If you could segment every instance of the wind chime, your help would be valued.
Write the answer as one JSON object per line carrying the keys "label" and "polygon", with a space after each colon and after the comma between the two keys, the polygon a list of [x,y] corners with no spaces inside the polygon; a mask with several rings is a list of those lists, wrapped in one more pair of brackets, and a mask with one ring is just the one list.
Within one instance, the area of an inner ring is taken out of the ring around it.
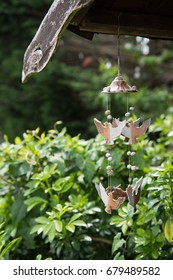
{"label": "wind chime", "polygon": [[[136,204],[138,203],[140,195],[140,188],[142,184],[143,177],[139,178],[134,186],[131,185],[132,178],[130,178],[130,171],[134,171],[138,170],[138,167],[130,164],[130,157],[134,157],[135,152],[130,150],[130,145],[137,143],[137,138],[145,134],[150,124],[151,120],[149,119],[145,120],[140,126],[140,118],[134,121],[130,121],[130,116],[135,107],[129,107],[128,102],[128,97],[129,93],[136,93],[137,91],[136,86],[129,86],[123,78],[120,72],[120,45],[119,26],[118,22],[118,42],[117,46],[118,68],[118,74],[109,86],[103,88],[102,93],[107,95],[107,108],[105,114],[107,119],[105,123],[103,123],[94,117],[94,122],[98,131],[102,136],[105,140],[105,144],[107,147],[106,157],[108,164],[106,168],[108,177],[108,186],[105,190],[101,182],[95,185],[99,195],[105,205],[105,210],[108,214],[112,214],[112,210],[116,210],[120,207],[122,203],[127,200],[134,209],[134,213],[136,210]],[[114,173],[112,164],[112,146],[115,140],[115,139],[120,136],[123,138],[125,142],[129,144],[129,150],[127,151],[127,155],[129,158],[128,163],[126,167],[129,171],[129,175],[128,182],[126,190],[121,189],[120,185],[113,187],[111,185],[111,177]],[[114,94],[118,94],[118,93],[127,95],[127,111],[125,114],[125,119],[121,120],[113,117],[111,113],[111,95]]]}

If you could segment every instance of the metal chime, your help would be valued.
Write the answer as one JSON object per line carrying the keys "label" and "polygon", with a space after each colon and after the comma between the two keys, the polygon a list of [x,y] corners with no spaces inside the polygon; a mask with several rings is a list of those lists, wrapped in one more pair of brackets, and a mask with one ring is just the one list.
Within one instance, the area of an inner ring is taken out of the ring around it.
{"label": "metal chime", "polygon": [[[101,123],[98,119],[94,118],[94,122],[97,128],[99,135],[100,133],[105,140],[105,143],[107,146],[106,158],[108,162],[107,168],[108,182],[108,186],[106,190],[102,184],[95,184],[98,193],[105,205],[105,211],[110,215],[114,209],[118,209],[123,202],[127,200],[133,207],[136,212],[136,205],[139,200],[140,193],[140,189],[143,179],[143,177],[137,180],[136,184],[132,187],[130,183],[130,175],[126,190],[121,189],[120,184],[112,189],[111,184],[111,176],[113,175],[112,156],[112,145],[114,144],[114,140],[119,136],[123,136],[124,141],[126,141],[129,145],[137,143],[137,138],[140,136],[145,134],[152,120],[148,119],[139,126],[140,122],[140,118],[132,122],[131,122],[129,118],[135,107],[129,107],[128,102],[128,94],[137,92],[136,86],[129,86],[123,78],[120,73],[120,45],[119,26],[118,29],[118,45],[117,49],[118,63],[118,74],[109,86],[105,87],[102,92],[103,94],[107,94],[108,101],[107,104],[108,104],[105,113],[107,120],[105,123]],[[127,95],[127,111],[125,114],[125,119],[121,120],[114,118],[111,113],[111,95],[119,93]],[[130,158],[134,156],[135,152],[130,149],[126,152],[129,159],[128,163],[126,167],[130,172],[130,170],[134,171],[138,170],[138,167],[130,164]]]}

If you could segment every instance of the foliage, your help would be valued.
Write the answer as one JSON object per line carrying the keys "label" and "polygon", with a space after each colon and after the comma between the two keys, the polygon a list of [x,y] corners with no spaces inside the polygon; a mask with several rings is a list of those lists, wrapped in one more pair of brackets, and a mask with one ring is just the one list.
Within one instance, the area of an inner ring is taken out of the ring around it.
{"label": "foliage", "polygon": [[[115,259],[119,258],[132,259],[173,259],[173,179],[172,142],[173,133],[169,130],[172,126],[173,120],[172,115],[165,117],[162,115],[151,127],[149,136],[155,134],[155,138],[157,135],[157,140],[143,140],[137,144],[139,152],[137,156],[142,153],[145,164],[143,166],[143,170],[145,170],[146,174],[142,187],[141,197],[138,204],[137,212],[134,214],[128,205],[119,209],[118,214],[112,217],[110,221],[110,225],[116,225],[117,228],[121,228],[123,236],[118,235],[119,242],[122,242],[121,254],[115,255]],[[113,253],[117,251],[116,243],[114,241],[113,248]]]}
{"label": "foliage", "polygon": [[[115,210],[111,217],[104,212],[104,206],[100,200],[94,187],[94,182],[99,182],[100,178],[105,188],[107,183],[105,152],[106,148],[104,142],[100,136],[92,140],[82,140],[79,136],[71,137],[64,128],[59,132],[55,129],[40,134],[38,129],[24,133],[23,138],[15,137],[15,144],[10,144],[6,136],[0,147],[0,195],[0,217],[2,242],[1,248],[7,246],[6,250],[1,253],[1,258],[10,259],[37,259],[41,258],[64,259],[111,259],[113,254],[114,259],[172,259],[173,255],[172,239],[173,235],[173,172],[172,151],[173,135],[171,131],[167,133],[173,120],[172,116],[162,117],[151,126],[149,136],[159,132],[160,134],[156,141],[142,137],[138,143],[132,147],[137,152],[133,160],[135,164],[139,163],[139,169],[135,174],[134,181],[141,176],[145,177],[142,187],[140,200],[137,206],[137,212],[133,214],[133,209],[128,203],[124,203],[116,214]],[[127,146],[121,139],[117,139],[115,149],[113,149],[114,167],[116,171],[112,179],[112,186],[121,183],[122,187],[126,187],[128,175],[124,168],[126,161]]]}
{"label": "foliage", "polygon": [[92,140],[88,141],[80,140],[79,136],[71,137],[66,133],[65,129],[58,133],[57,130],[50,130],[46,136],[43,132],[39,137],[39,129],[24,134],[23,139],[16,137],[15,144],[10,144],[7,139],[0,147],[0,191],[1,195],[0,208],[0,222],[2,225],[2,229],[6,234],[6,240],[7,244],[17,237],[21,239],[19,244],[15,250],[15,252],[11,251],[10,255],[5,254],[4,258],[21,259],[34,259],[41,254],[43,258],[84,259],[100,258],[102,250],[104,251],[104,256],[110,259],[111,240],[115,232],[106,221],[107,217],[101,213],[101,209],[97,206],[97,195],[92,181],[98,179],[100,164],[96,164],[102,157],[99,142]]}
{"label": "foliage", "polygon": [[[64,33],[57,52],[46,68],[40,73],[35,75],[24,85],[21,84],[21,76],[23,56],[27,47],[31,41],[52,1],[50,0],[41,0],[35,1],[27,0],[9,0],[2,3],[0,7],[0,23],[1,27],[0,34],[1,37],[0,46],[1,73],[0,78],[0,121],[1,125],[0,130],[1,135],[8,134],[9,139],[13,140],[16,135],[22,136],[23,131],[40,127],[42,131],[48,130],[57,119],[62,120],[72,136],[81,133],[83,138],[88,139],[95,136],[95,130],[92,123],[93,115],[101,119],[107,103],[104,96],[99,93],[103,87],[108,85],[113,79],[117,73],[115,42],[114,35],[108,46],[103,44],[104,36],[95,36],[91,43],[84,39],[79,40],[75,34],[68,32]],[[135,84],[139,90],[138,94],[134,96],[132,104],[134,104],[137,116],[141,113],[146,117],[151,114],[153,119],[159,117],[161,113],[165,113],[171,109],[172,99],[170,93],[172,82],[172,77],[171,73],[173,52],[172,51],[172,42],[158,42],[159,53],[154,50],[153,41],[150,41],[150,53],[144,56],[141,52],[141,42],[137,42],[135,37],[123,37],[121,39],[121,70],[127,81],[130,85]],[[126,103],[122,96],[116,94],[113,98],[112,113],[118,117],[123,116],[125,112]],[[79,57],[87,58],[89,55],[95,63],[86,68],[82,66],[82,61]],[[104,50],[105,48],[110,50],[111,55],[106,55]],[[73,44],[78,40],[79,44]],[[97,48],[98,51],[93,52]],[[135,74],[139,71],[139,75]]]}

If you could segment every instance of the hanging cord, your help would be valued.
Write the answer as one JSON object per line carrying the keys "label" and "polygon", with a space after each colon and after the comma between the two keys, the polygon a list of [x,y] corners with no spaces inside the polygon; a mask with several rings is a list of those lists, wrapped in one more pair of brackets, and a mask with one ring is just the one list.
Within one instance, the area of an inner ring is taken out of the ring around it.
{"label": "hanging cord", "polygon": [[[132,182],[131,181],[131,168],[128,168],[128,183]],[[130,156],[128,158],[128,165],[131,165]],[[129,152],[131,149],[128,149]]]}
{"label": "hanging cord", "polygon": [[117,45],[117,52],[118,66],[118,76],[120,76],[120,18],[121,14],[119,14],[118,17],[118,24],[117,35],[118,33],[117,40],[118,40]]}
{"label": "hanging cord", "polygon": [[127,92],[126,97],[126,107],[127,111],[126,112],[130,111],[129,110],[129,96]]}
{"label": "hanging cord", "polygon": [[[111,189],[112,181],[111,179],[112,175],[112,174],[108,174],[108,185]],[[110,146],[109,151],[109,152],[112,158],[112,148]]]}
{"label": "hanging cord", "polygon": [[[109,110],[111,115],[111,98],[111,97],[109,93],[107,95],[107,110]],[[112,171],[108,171],[107,175],[108,173],[108,186],[111,187],[111,178],[112,174],[109,173]],[[108,152],[110,156],[108,156],[112,158],[112,147],[110,146],[108,150]]]}
{"label": "hanging cord", "polygon": [[111,113],[111,98],[109,92],[107,95],[107,110],[110,110]]}
{"label": "hanging cord", "polygon": [[[118,39],[117,37],[118,41],[117,48],[117,52],[118,66],[118,76],[120,76],[120,37],[118,33]],[[119,27],[118,28],[119,30]]]}
{"label": "hanging cord", "polygon": [[[118,38],[117,47],[117,51],[118,67],[118,76],[120,76],[120,33],[119,35],[120,31],[119,33],[120,29],[120,18],[121,14],[119,14],[118,17],[118,28],[117,33],[118,31],[118,35],[117,40]],[[111,115],[111,98],[111,97],[109,93],[108,92],[107,106],[107,110],[109,110]],[[109,174],[109,171],[108,174],[108,186],[111,187],[111,181],[112,181],[111,179],[113,171],[112,169]],[[111,158],[112,158],[112,148],[110,145],[109,149],[109,153]],[[112,165],[111,166],[112,168]]]}

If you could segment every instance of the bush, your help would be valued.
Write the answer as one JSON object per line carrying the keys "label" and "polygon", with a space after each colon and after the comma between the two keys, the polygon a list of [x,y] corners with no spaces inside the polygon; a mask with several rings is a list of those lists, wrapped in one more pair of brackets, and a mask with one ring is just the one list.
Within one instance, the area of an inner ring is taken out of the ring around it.
{"label": "bush", "polygon": [[[0,147],[0,220],[1,227],[0,236],[0,253],[1,259],[104,259],[171,259],[173,255],[172,237],[173,233],[173,164],[171,155],[172,151],[173,133],[169,131],[173,118],[169,116],[160,118],[151,126],[149,136],[153,140],[142,137],[138,143],[132,147],[136,154],[133,159],[133,163],[139,165],[139,170],[135,172],[134,181],[141,176],[145,177],[142,187],[140,200],[137,206],[137,212],[133,213],[132,207],[128,203],[124,203],[117,212],[113,212],[111,217],[104,212],[104,206],[100,200],[93,184],[102,180],[103,185],[107,187],[106,163],[105,157],[106,149],[104,142],[100,136],[90,140],[82,140],[79,136],[73,137],[67,134],[64,128],[59,132],[56,128],[40,135],[39,129],[25,132],[22,139],[16,136],[14,144],[9,143],[7,136]],[[125,170],[127,146],[121,139],[117,139],[113,152],[113,163],[116,173],[112,180],[113,187],[120,183],[125,189],[128,178],[128,171]]]}
{"label": "bush", "polygon": [[110,251],[113,236],[115,232],[106,221],[107,216],[102,214],[97,202],[97,195],[92,181],[97,179],[103,155],[100,149],[99,142],[92,140],[88,141],[82,140],[77,136],[73,138],[67,134],[65,128],[59,133],[55,130],[50,130],[46,136],[43,132],[39,137],[39,129],[25,133],[23,139],[16,137],[15,144],[10,144],[7,139],[0,147],[0,164],[1,170],[0,175],[1,179],[0,188],[0,222],[2,226],[3,233],[2,237],[7,243],[19,238],[14,251],[10,250],[5,254],[5,258],[14,259],[34,259],[40,254],[45,258],[49,257],[53,258],[70,259],[85,259],[100,258],[102,249],[104,252],[104,257],[111,258]]}

